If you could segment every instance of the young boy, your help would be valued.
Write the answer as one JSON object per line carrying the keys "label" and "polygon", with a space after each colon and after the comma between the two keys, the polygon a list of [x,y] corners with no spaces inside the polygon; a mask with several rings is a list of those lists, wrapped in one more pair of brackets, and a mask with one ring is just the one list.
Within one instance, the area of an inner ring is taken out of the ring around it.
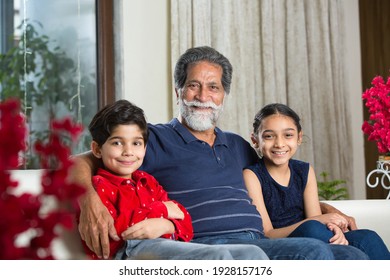
{"label": "young boy", "polygon": [[[95,115],[88,128],[92,136],[91,150],[95,157],[101,160],[103,166],[92,179],[95,188],[99,196],[113,217],[115,227],[122,240],[118,241],[110,240],[110,256],[119,259],[138,259],[142,258],[155,259],[267,259],[265,253],[256,246],[248,245],[208,245],[189,243],[193,236],[193,231],[191,217],[185,208],[177,202],[169,199],[166,193],[153,176],[138,169],[142,164],[145,155],[148,136],[147,123],[144,116],[143,110],[125,100],[120,100],[105,107]],[[98,257],[85,246],[92,258]]]}

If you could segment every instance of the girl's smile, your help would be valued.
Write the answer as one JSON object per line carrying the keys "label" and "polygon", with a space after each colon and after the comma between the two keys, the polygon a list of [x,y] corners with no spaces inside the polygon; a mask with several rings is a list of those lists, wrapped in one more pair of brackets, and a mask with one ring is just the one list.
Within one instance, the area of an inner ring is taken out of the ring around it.
{"label": "girl's smile", "polygon": [[288,165],[288,161],[292,158],[296,151],[301,140],[301,135],[298,131],[293,119],[287,116],[279,114],[273,114],[263,119],[260,125],[258,134],[253,139],[256,148],[256,144],[259,150],[268,164],[277,165]]}

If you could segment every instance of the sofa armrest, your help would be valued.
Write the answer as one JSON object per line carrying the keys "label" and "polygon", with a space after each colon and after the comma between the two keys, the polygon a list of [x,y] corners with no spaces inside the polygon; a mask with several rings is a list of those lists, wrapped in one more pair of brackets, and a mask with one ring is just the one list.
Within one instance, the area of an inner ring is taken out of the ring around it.
{"label": "sofa armrest", "polygon": [[365,200],[348,200],[326,201],[322,201],[328,203],[347,215],[354,217],[356,221],[358,228],[365,229],[370,229],[375,231],[381,236],[385,243],[388,248],[390,248],[390,200],[380,199],[369,199]]}

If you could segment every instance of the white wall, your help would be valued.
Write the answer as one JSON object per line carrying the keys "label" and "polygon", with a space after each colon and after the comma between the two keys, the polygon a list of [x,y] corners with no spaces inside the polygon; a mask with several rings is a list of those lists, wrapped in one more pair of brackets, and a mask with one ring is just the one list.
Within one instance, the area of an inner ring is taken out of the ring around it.
{"label": "white wall", "polygon": [[350,121],[350,127],[352,136],[351,151],[344,151],[353,153],[356,160],[350,163],[353,167],[354,186],[353,187],[352,199],[366,199],[365,168],[364,141],[364,136],[361,128],[363,121],[362,83],[361,70],[361,57],[360,40],[359,17],[359,7],[358,0],[343,0],[343,5],[345,6],[346,34],[346,54],[347,66],[346,64],[347,74],[346,79],[349,89],[347,93],[349,95],[351,112]]}
{"label": "white wall", "polygon": [[122,49],[117,49],[121,55],[116,58],[117,65],[121,65],[122,72],[119,73],[121,82],[117,87],[117,98],[124,98],[134,103],[145,111],[148,121],[152,123],[164,123],[170,120],[172,116],[172,97],[173,97],[171,72],[170,65],[169,4],[169,0],[122,0],[120,1],[115,1],[116,7],[116,15],[121,21],[114,24],[122,25],[121,34],[114,34],[121,42]]}
{"label": "white wall", "polygon": [[[169,0],[156,1],[152,0],[123,0],[117,2],[121,19],[118,24],[122,24],[122,32],[119,37],[122,41],[122,56],[118,58],[118,63],[122,65],[123,73],[119,73],[122,77],[121,90],[122,94],[121,98],[126,98],[144,109],[150,123],[167,122],[172,116],[172,110],[171,106],[174,95],[172,89],[172,75],[170,67],[169,14]],[[343,0],[345,7],[347,47],[347,76],[351,108],[351,128],[352,137],[351,150],[347,151],[355,154],[358,160],[352,161],[355,184],[351,199],[365,199],[364,139],[361,127],[363,120],[362,102],[361,97],[362,92],[361,83],[360,44],[358,0]]]}

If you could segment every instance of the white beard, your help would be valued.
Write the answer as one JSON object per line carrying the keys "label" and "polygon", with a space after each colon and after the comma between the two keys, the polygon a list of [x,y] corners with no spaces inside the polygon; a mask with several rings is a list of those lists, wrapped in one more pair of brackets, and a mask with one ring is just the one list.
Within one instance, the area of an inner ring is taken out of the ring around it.
{"label": "white beard", "polygon": [[[218,106],[212,102],[206,102],[204,103],[196,101],[189,102],[179,97],[179,112],[181,116],[185,121],[188,126],[196,131],[205,131],[215,127],[220,115],[223,110],[223,104]],[[194,106],[198,107],[207,108],[211,108],[211,111],[200,111],[195,108],[193,108]]]}

